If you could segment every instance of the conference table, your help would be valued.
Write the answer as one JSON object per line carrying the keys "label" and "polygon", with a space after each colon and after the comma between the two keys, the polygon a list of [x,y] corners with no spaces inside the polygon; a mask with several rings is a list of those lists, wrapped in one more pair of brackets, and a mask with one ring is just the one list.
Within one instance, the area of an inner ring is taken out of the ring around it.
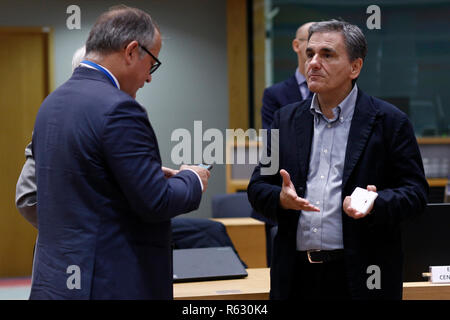
{"label": "conference table", "polygon": [[[248,277],[240,279],[205,281],[174,284],[174,300],[265,300],[269,298],[270,284],[270,268],[247,268]],[[450,283],[446,284],[434,284],[427,282],[405,282],[403,285],[403,300],[450,300]]]}
{"label": "conference table", "polygon": [[203,281],[197,282],[175,283],[174,286],[174,299],[177,300],[266,300],[269,298],[270,284],[269,268],[251,268],[247,269],[248,275],[246,278],[226,280]]}

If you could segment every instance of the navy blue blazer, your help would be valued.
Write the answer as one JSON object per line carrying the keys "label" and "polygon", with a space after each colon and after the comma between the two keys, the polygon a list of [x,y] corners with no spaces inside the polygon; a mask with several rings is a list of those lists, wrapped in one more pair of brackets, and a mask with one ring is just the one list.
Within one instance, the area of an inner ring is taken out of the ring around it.
{"label": "navy blue blazer", "polygon": [[[353,192],[356,187],[366,188],[369,184],[377,186],[378,197],[375,202],[373,212],[365,218],[355,220],[349,217],[342,211],[343,231],[345,258],[348,286],[353,298],[370,299],[374,298],[397,299],[402,298],[402,259],[400,222],[404,219],[422,213],[427,202],[428,185],[424,175],[421,157],[412,126],[406,115],[395,107],[383,101],[365,94],[359,90],[347,144],[342,185],[342,200]],[[248,187],[248,198],[255,210],[270,218],[275,217],[278,221],[278,232],[275,238],[271,271],[271,299],[287,299],[292,289],[292,278],[295,272],[293,267],[296,250],[296,235],[300,211],[281,209],[279,202],[282,180],[279,174],[269,176],[260,174],[259,164],[255,169]],[[304,197],[305,192],[313,133],[313,116],[310,111],[311,99],[281,108],[274,116],[273,128],[279,129],[279,144],[280,168],[288,171],[299,196]],[[369,289],[365,283],[371,274],[367,270],[370,265],[379,265],[381,272],[381,289]]]}
{"label": "navy blue blazer", "polygon": [[303,100],[301,94],[295,75],[294,75],[289,78],[281,82],[275,84],[265,89],[263,95],[263,104],[261,109],[262,125],[263,129],[270,129],[271,124],[273,120],[274,113],[282,107],[293,103],[298,102]]}
{"label": "navy blue blazer", "polygon": [[36,119],[33,137],[33,152],[36,164],[38,215],[38,233],[30,299],[173,299],[172,279],[171,218],[198,208],[202,195],[200,183],[194,172],[184,171],[167,180],[161,170],[161,161],[156,137],[145,110],[129,95],[115,88],[108,78],[97,70],[79,67],[74,72],[71,78],[47,97],[41,105]]}

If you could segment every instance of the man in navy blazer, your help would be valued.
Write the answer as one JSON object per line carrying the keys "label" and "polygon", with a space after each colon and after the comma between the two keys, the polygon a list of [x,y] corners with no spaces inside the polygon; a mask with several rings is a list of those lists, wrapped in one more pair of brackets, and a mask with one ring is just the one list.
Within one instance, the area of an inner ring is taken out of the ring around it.
{"label": "man in navy blazer", "polygon": [[299,27],[296,32],[295,37],[292,41],[292,48],[297,56],[298,65],[294,75],[283,81],[275,84],[265,89],[263,95],[263,104],[261,109],[262,125],[263,129],[269,129],[272,122],[274,113],[283,106],[306,99],[310,97],[310,92],[307,85],[305,75],[305,66],[306,56],[305,52],[309,27],[315,22],[308,22]]}
{"label": "man in navy blazer", "polygon": [[[309,89],[315,93],[313,98],[286,106],[275,113],[271,134],[278,135],[279,143],[275,145],[268,144],[268,152],[279,152],[280,172],[274,175],[264,175],[262,164],[255,168],[248,189],[249,199],[255,210],[278,221],[278,232],[275,238],[271,272],[271,299],[402,299],[402,258],[400,222],[422,212],[427,202],[428,185],[425,178],[420,153],[411,123],[406,115],[394,106],[363,93],[356,84],[367,50],[365,37],[359,28],[345,22],[333,20],[317,23],[310,27],[308,40],[306,70]],[[358,187],[379,193],[366,215],[351,206],[351,194]]]}
{"label": "man in navy blazer", "polygon": [[172,278],[171,231],[170,218],[198,208],[203,190],[207,187],[208,171],[196,166],[182,166],[179,171],[174,170],[168,179],[163,171],[156,137],[145,111],[135,100],[137,90],[151,80],[151,75],[160,65],[158,57],[162,42],[159,29],[148,14],[138,9],[125,7],[116,7],[100,16],[93,27],[86,43],[86,58],[74,72],[71,78],[47,97],[41,106],[36,119],[32,143],[36,167],[38,213],[37,217],[38,231],[30,299],[173,299]]}

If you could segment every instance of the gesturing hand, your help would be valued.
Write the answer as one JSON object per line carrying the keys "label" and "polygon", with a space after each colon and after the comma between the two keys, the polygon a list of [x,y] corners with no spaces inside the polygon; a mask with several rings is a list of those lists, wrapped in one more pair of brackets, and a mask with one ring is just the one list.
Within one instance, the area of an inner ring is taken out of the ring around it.
{"label": "gesturing hand", "polygon": [[290,174],[285,170],[283,169],[279,171],[283,179],[282,189],[280,193],[280,204],[282,208],[287,209],[309,211],[315,211],[319,213],[320,209],[309,203],[309,201],[298,196],[295,189],[294,185],[290,179]]}

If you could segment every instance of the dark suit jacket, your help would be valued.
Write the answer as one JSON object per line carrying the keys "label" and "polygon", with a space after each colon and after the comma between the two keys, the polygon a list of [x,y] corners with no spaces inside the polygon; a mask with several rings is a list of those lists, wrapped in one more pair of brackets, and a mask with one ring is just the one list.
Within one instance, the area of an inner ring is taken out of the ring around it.
{"label": "dark suit jacket", "polygon": [[[342,212],[344,247],[348,284],[352,297],[366,299],[377,298],[400,299],[402,295],[402,262],[400,222],[404,219],[422,212],[427,201],[428,185],[424,175],[423,167],[419,150],[413,129],[406,115],[390,104],[365,94],[359,91],[348,139],[342,183],[342,200],[353,192],[356,187],[366,188],[369,184],[376,185],[378,193],[373,213],[361,219],[352,219]],[[260,174],[260,166],[256,166],[248,188],[249,199],[255,210],[269,217],[277,216],[278,224],[278,233],[275,238],[271,274],[271,299],[285,299],[289,297],[294,271],[294,259],[296,251],[296,235],[300,211],[284,210],[278,205],[282,179],[280,175],[264,176]],[[288,171],[299,196],[304,197],[305,192],[313,133],[313,117],[310,111],[311,99],[282,108],[275,115],[273,127],[279,129],[279,144],[280,168]],[[381,272],[381,289],[369,290],[366,283],[371,274],[367,270],[370,265],[379,265]]]}
{"label": "dark suit jacket", "polygon": [[[173,299],[172,278],[171,231],[171,218],[197,208],[201,199],[201,188],[199,180],[193,172],[184,170],[171,179],[164,179],[156,136],[150,124],[145,110],[129,95],[115,88],[106,76],[97,70],[79,67],[70,79],[46,98],[38,112],[33,135],[33,153],[36,163],[38,214],[38,236],[31,294],[30,299]],[[80,289],[69,289],[76,281],[76,274],[70,266],[78,266],[80,273]]]}
{"label": "dark suit jacket", "polygon": [[[263,104],[261,109],[262,125],[263,129],[270,129],[273,119],[274,113],[282,107],[303,100],[301,94],[295,75],[281,82],[275,84],[265,89],[263,96]],[[269,225],[276,225],[277,222],[264,216],[253,210],[250,216],[268,224]]]}
{"label": "dark suit jacket", "polygon": [[301,94],[295,75],[284,81],[275,84],[269,87],[264,90],[263,99],[263,104],[261,110],[262,121],[262,125],[263,129],[269,129],[272,122],[274,113],[282,107],[292,103],[298,102],[303,100]]}

